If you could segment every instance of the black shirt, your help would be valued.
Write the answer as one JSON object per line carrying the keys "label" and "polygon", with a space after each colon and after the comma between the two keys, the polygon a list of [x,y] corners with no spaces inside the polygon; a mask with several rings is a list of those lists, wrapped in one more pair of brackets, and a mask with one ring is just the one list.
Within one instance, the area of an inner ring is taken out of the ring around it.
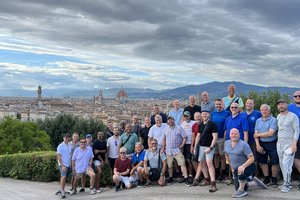
{"label": "black shirt", "polygon": [[[218,131],[217,127],[215,123],[211,121],[208,121],[205,125],[202,121],[201,124],[199,126],[199,132],[201,135],[199,145],[202,146],[206,147],[210,147],[211,144],[213,139],[213,133],[218,133]],[[205,126],[207,126],[206,129],[205,128]],[[203,130],[205,129],[205,131]]]}
{"label": "black shirt", "polygon": [[147,128],[146,126],[142,128],[141,127],[140,136],[142,139],[143,137],[143,143],[144,149],[148,149],[149,148],[148,143],[148,134],[151,127],[151,126]]}
{"label": "black shirt", "polygon": [[194,114],[197,112],[201,112],[201,107],[197,105],[194,105],[192,108],[190,105],[184,108],[184,111],[183,114],[185,111],[189,111],[191,115],[191,120],[194,120]]}
{"label": "black shirt", "polygon": [[[107,153],[107,144],[106,141],[99,141],[98,139],[93,142],[92,150],[93,148],[93,154],[94,152],[94,150],[106,150]],[[105,160],[105,155],[106,153],[97,153],[99,154],[94,154],[94,157],[93,160],[99,160],[98,156],[100,155],[103,160]]]}

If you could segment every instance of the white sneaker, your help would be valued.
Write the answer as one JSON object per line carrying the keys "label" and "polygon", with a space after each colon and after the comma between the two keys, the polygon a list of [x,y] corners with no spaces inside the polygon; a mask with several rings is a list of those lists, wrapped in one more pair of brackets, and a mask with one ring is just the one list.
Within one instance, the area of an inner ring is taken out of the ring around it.
{"label": "white sneaker", "polygon": [[92,188],[92,190],[90,190],[89,194],[92,195],[96,194],[96,190],[95,192]]}
{"label": "white sneaker", "polygon": [[96,189],[96,193],[101,193],[102,191],[102,189],[100,187],[97,191]]}

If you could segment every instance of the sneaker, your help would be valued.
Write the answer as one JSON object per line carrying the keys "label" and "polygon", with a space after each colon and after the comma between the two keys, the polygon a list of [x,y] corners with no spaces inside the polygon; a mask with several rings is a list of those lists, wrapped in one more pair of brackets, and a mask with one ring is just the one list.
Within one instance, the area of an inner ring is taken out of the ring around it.
{"label": "sneaker", "polygon": [[193,181],[193,177],[191,176],[189,176],[188,179],[189,185],[192,185]]}
{"label": "sneaker", "polygon": [[178,183],[182,183],[185,182],[185,178],[183,177],[181,177],[178,181]]}
{"label": "sneaker", "polygon": [[115,190],[116,192],[121,190],[121,186],[120,185],[116,185],[115,188]]}
{"label": "sneaker", "polygon": [[221,175],[217,178],[217,182],[219,182],[220,183],[224,181],[224,177]]}
{"label": "sneaker", "polygon": [[170,185],[174,183],[173,177],[169,177],[169,181],[168,179],[167,185]]}
{"label": "sneaker", "polygon": [[62,199],[66,198],[66,195],[64,191],[59,194],[61,194],[60,197]]}
{"label": "sneaker", "polygon": [[300,190],[300,183],[297,187],[297,190]]}
{"label": "sneaker", "polygon": [[185,178],[184,181],[184,182],[186,186],[191,186],[191,184],[188,179],[189,178]]}
{"label": "sneaker", "polygon": [[237,190],[233,195],[232,194],[233,198],[239,198],[243,197],[247,195],[247,192],[245,191]]}
{"label": "sneaker", "polygon": [[232,179],[227,179],[223,181],[228,185],[230,185],[234,184],[234,180]]}
{"label": "sneaker", "polygon": [[211,187],[210,185],[209,192],[211,192],[212,193],[217,191],[216,182],[214,182],[216,181],[212,182]]}
{"label": "sneaker", "polygon": [[79,193],[84,192],[85,192],[85,188],[81,188],[79,191]]}
{"label": "sneaker", "polygon": [[96,194],[97,192],[95,190],[91,189],[90,190],[89,194],[92,195]]}
{"label": "sneaker", "polygon": [[144,186],[146,187],[151,185],[153,183],[151,181],[147,181]]}
{"label": "sneaker", "polygon": [[194,179],[193,184],[192,182],[192,186],[198,186],[199,184],[199,179]]}
{"label": "sneaker", "polygon": [[210,181],[209,181],[205,179],[198,185],[201,187],[210,185]]}
{"label": "sneaker", "polygon": [[137,187],[143,187],[144,185],[140,180],[137,185]]}
{"label": "sneaker", "polygon": [[70,195],[74,195],[78,192],[77,191],[76,189],[70,189]]}
{"label": "sneaker", "polygon": [[286,193],[290,191],[291,187],[288,185],[283,185],[281,189],[282,194],[283,193]]}
{"label": "sneaker", "polygon": [[102,191],[102,189],[100,188],[98,189],[96,189],[96,193],[101,193]]}
{"label": "sneaker", "polygon": [[253,177],[252,181],[253,181],[258,185],[256,186],[260,187],[264,189],[267,189],[267,186],[261,181],[256,177]]}
{"label": "sneaker", "polygon": [[270,184],[274,187],[278,187],[277,178],[276,177],[272,177],[271,180],[272,183]]}
{"label": "sneaker", "polygon": [[60,195],[61,194],[61,190],[59,190],[54,194],[56,195]]}
{"label": "sneaker", "polygon": [[269,177],[265,177],[263,181],[264,184],[267,185],[271,183],[271,182]]}

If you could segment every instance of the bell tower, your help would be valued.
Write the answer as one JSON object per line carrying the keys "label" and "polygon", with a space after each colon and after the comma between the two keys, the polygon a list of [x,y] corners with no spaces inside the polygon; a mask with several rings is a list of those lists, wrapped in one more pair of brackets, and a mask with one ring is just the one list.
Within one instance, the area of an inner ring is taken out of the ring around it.
{"label": "bell tower", "polygon": [[37,95],[38,100],[41,100],[42,96],[41,97],[42,93],[42,89],[40,85],[38,87],[37,93],[38,97]]}

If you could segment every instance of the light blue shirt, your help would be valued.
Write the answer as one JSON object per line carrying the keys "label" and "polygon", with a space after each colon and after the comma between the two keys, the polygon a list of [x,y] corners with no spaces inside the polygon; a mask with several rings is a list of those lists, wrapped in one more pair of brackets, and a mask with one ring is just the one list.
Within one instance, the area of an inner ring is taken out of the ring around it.
{"label": "light blue shirt", "polygon": [[58,163],[61,164],[62,164],[66,167],[70,167],[70,163],[71,157],[70,153],[71,153],[70,149],[68,144],[65,144],[63,141],[57,148],[57,155],[58,153],[61,157],[62,163]]}
{"label": "light blue shirt", "polygon": [[72,160],[75,161],[75,169],[76,173],[85,173],[90,163],[89,164],[90,160],[94,157],[91,147],[86,147],[85,151],[80,148],[76,148],[73,155]]}
{"label": "light blue shirt", "polygon": [[173,116],[175,120],[175,124],[178,125],[180,125],[180,123],[183,113],[184,110],[181,108],[180,107],[178,111],[177,111],[174,109],[170,110],[169,112],[169,116]]}
{"label": "light blue shirt", "polygon": [[277,138],[277,129],[278,131],[277,124],[277,119],[275,117],[271,116],[270,116],[265,120],[262,118],[260,118],[256,121],[255,126],[255,131],[257,131],[257,133],[263,133],[267,132],[271,129],[273,129],[275,132],[273,136],[265,138],[260,138],[259,140],[263,142],[272,142],[276,140]]}

